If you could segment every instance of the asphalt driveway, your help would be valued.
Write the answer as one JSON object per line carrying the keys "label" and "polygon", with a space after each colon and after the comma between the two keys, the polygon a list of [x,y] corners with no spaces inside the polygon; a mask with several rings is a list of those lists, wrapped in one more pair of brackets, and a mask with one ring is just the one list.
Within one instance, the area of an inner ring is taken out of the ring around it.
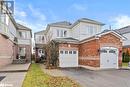
{"label": "asphalt driveway", "polygon": [[82,69],[62,69],[62,72],[73,79],[74,79],[82,85],[80,86],[87,87],[130,87],[130,70],[107,70],[97,71],[93,71],[81,68]]}

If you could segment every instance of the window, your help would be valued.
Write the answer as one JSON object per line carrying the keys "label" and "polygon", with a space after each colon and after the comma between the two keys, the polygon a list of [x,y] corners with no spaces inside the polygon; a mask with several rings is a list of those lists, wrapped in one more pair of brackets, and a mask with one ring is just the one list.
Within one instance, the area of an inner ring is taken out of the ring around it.
{"label": "window", "polygon": [[67,31],[64,31],[64,37],[68,36],[67,35]]}
{"label": "window", "polygon": [[63,51],[60,51],[60,54],[63,54]]}
{"label": "window", "polygon": [[61,30],[60,35],[60,37],[63,37],[63,30]]}
{"label": "window", "polygon": [[101,53],[107,53],[107,50],[103,49],[104,50],[100,50]]}
{"label": "window", "polygon": [[116,53],[116,51],[114,50],[110,50],[109,53]]}
{"label": "window", "polygon": [[68,54],[68,51],[65,51],[65,54]]}
{"label": "window", "polygon": [[90,34],[93,34],[93,26],[90,26]]}
{"label": "window", "polygon": [[44,36],[41,36],[41,39],[43,43],[44,41]]}
{"label": "window", "polygon": [[72,54],[72,51],[69,51],[69,54]]}
{"label": "window", "polygon": [[73,54],[76,54],[76,51],[73,51]]}
{"label": "window", "polygon": [[19,51],[20,56],[25,56],[26,52],[26,48],[22,47],[21,48],[20,46]]}
{"label": "window", "polygon": [[22,37],[22,32],[19,32],[19,36]]}
{"label": "window", "polygon": [[25,40],[26,36],[26,32],[19,31],[19,34],[20,38],[24,38]]}
{"label": "window", "polygon": [[57,30],[57,37],[59,37],[60,33],[59,35],[59,30]]}
{"label": "window", "polygon": [[9,22],[9,18],[7,14],[6,16],[6,23],[8,26]]}

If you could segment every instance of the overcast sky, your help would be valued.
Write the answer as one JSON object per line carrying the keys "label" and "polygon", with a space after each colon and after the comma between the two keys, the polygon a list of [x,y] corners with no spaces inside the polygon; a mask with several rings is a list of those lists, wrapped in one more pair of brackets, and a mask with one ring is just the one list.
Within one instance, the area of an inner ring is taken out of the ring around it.
{"label": "overcast sky", "polygon": [[45,29],[46,25],[49,23],[60,21],[68,21],[73,23],[75,21],[80,18],[88,18],[96,20],[102,22],[106,24],[104,28],[108,28],[109,24],[110,25],[115,29],[116,28],[120,28],[125,26],[130,25],[130,0],[15,0],[15,12],[14,14],[16,21],[31,28],[33,31],[34,32]]}

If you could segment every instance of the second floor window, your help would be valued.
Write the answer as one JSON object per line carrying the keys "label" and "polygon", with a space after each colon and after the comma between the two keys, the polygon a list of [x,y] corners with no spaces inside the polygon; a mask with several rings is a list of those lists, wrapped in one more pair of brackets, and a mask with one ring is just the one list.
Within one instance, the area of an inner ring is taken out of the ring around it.
{"label": "second floor window", "polygon": [[67,35],[67,31],[65,30],[57,30],[57,37],[66,37]]}
{"label": "second floor window", "polygon": [[19,31],[19,35],[21,39],[22,38],[25,39],[26,37],[26,33],[24,32]]}
{"label": "second floor window", "polygon": [[57,37],[59,37],[60,36],[59,31],[58,29],[57,31]]}
{"label": "second floor window", "polygon": [[43,35],[38,35],[36,39],[37,42],[43,43],[45,39]]}

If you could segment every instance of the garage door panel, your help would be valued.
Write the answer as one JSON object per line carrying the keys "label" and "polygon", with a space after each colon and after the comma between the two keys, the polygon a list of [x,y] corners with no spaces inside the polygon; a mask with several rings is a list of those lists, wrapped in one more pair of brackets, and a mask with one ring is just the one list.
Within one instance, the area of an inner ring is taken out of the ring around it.
{"label": "garage door panel", "polygon": [[118,66],[118,50],[116,48],[108,47],[103,47],[105,48],[101,48],[100,59],[100,67],[103,68],[117,68]]}
{"label": "garage door panel", "polygon": [[78,65],[78,51],[76,50],[63,50],[63,51],[62,55],[60,52],[59,59],[59,66],[62,67],[77,67]]}

